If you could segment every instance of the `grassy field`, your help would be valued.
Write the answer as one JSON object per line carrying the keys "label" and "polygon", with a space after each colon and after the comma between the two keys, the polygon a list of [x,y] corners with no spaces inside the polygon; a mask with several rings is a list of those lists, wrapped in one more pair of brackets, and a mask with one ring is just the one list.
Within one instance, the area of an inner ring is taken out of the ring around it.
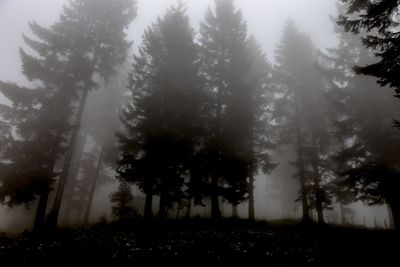
{"label": "grassy field", "polygon": [[206,220],[146,222],[140,221],[99,225],[84,229],[61,229],[55,232],[37,236],[30,233],[25,233],[18,237],[0,236],[0,266],[77,266],[89,264],[88,267],[96,265],[131,266],[140,262],[161,263],[172,263],[189,265],[201,262],[237,262],[238,260],[255,261],[274,266],[399,266],[400,245],[398,235],[395,231],[374,230],[329,226],[303,226],[293,222],[275,222],[271,223],[225,220],[216,223]]}

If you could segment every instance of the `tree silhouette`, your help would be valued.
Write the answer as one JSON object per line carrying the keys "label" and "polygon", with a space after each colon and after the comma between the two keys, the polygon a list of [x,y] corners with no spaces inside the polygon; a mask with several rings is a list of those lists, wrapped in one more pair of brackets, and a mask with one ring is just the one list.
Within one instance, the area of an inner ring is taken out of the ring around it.
{"label": "tree silhouette", "polygon": [[[336,135],[341,145],[339,151],[334,157],[338,165],[338,171],[342,176],[338,181],[344,191],[350,192],[355,200],[361,200],[372,205],[385,203],[389,205],[392,211],[395,224],[398,228],[399,220],[399,200],[397,196],[398,180],[396,176],[398,172],[399,134],[392,126],[391,119],[399,114],[396,101],[386,87],[381,88],[375,84],[375,78],[368,78],[357,75],[359,69],[352,70],[354,65],[368,65],[376,61],[376,57],[364,46],[359,37],[339,30],[340,42],[339,47],[331,53],[336,65],[331,66],[336,70],[335,79],[343,86],[333,89],[331,98],[336,108],[337,119],[335,123]],[[340,14],[345,7],[339,6]]]}
{"label": "tree silhouette", "polygon": [[132,194],[131,189],[128,183],[124,182],[121,182],[118,187],[118,190],[112,193],[110,196],[111,203],[113,204],[112,209],[112,216],[118,220],[133,219],[136,215],[136,211],[132,205],[133,203],[134,198]]}
{"label": "tree silhouette", "polygon": [[[400,68],[398,61],[400,54],[400,50],[399,11],[400,3],[396,0],[381,0],[377,1],[369,0],[342,0],[346,5],[347,10],[346,14],[342,13],[338,19],[338,24],[343,26],[345,30],[362,36],[364,46],[375,51],[376,60],[372,63],[366,63],[358,64],[354,69],[357,74],[370,75],[378,78],[377,82],[382,86],[389,86],[395,89],[396,97],[400,97],[400,80],[399,76]],[[398,121],[395,121],[395,125],[399,128],[400,125]]]}
{"label": "tree silhouette", "polygon": [[319,52],[315,49],[309,37],[299,32],[292,21],[287,22],[282,39],[276,51],[276,62],[274,82],[279,90],[275,104],[275,117],[280,129],[280,143],[285,144],[293,144],[297,157],[294,163],[297,169],[296,177],[300,179],[300,198],[303,210],[302,221],[310,222],[309,211],[310,207],[316,207],[319,223],[323,223],[323,210],[329,202],[325,184],[330,175],[325,158],[329,150],[329,124],[325,90],[327,85],[319,70],[321,69],[319,56]]}
{"label": "tree silhouette", "polygon": [[254,38],[248,38],[246,24],[242,17],[241,11],[235,8],[233,1],[229,0],[220,0],[215,2],[216,6],[214,13],[210,8],[200,26],[200,38],[202,70],[206,78],[206,87],[212,101],[210,108],[211,112],[209,132],[208,155],[209,162],[208,168],[211,179],[211,218],[218,218],[220,214],[218,198],[221,194],[229,203],[235,206],[247,198],[249,199],[249,218],[254,219],[254,176],[262,165],[265,172],[271,170],[274,166],[268,153],[272,146],[268,130],[270,117],[268,113],[272,94],[268,87],[268,81],[271,70],[264,56]]}
{"label": "tree silhouette", "polygon": [[95,78],[95,74],[103,78],[109,77],[114,71],[114,67],[124,61],[129,45],[124,30],[136,14],[133,2],[129,0],[117,1],[76,0],[64,7],[58,22],[46,29],[33,22],[28,24],[35,36],[34,40],[24,35],[24,41],[37,55],[28,55],[21,49],[22,66],[24,75],[31,81],[39,81],[37,88],[33,89],[20,87],[11,83],[0,83],[1,92],[12,101],[12,109],[6,116],[10,123],[17,128],[17,134],[11,142],[4,159],[2,180],[4,184],[2,196],[5,202],[18,204],[32,201],[40,195],[36,225],[42,225],[46,210],[47,196],[59,171],[54,168],[58,159],[65,162],[60,175],[54,204],[49,222],[55,227],[66,181],[87,95],[90,90],[96,88],[99,80]]}
{"label": "tree silhouette", "polygon": [[166,217],[166,209],[172,198],[180,193],[191,168],[193,160],[197,153],[201,144],[197,137],[202,132],[201,113],[205,97],[202,86],[202,79],[199,73],[198,50],[194,42],[194,34],[189,24],[184,5],[168,8],[166,15],[146,30],[138,55],[134,57],[133,68],[130,77],[130,87],[132,94],[132,101],[124,110],[121,115],[125,130],[119,134],[121,149],[121,155],[118,164],[119,179],[135,183],[146,195],[144,217],[151,218],[152,197],[155,193],[160,196],[159,211],[158,215],[161,219]]}

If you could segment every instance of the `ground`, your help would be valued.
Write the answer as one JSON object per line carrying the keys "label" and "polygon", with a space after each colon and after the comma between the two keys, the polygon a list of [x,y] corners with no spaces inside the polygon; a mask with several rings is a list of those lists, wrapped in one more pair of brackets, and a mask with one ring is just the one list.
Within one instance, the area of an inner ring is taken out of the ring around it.
{"label": "ground", "polygon": [[178,221],[150,222],[136,221],[124,223],[103,224],[84,229],[62,229],[52,233],[36,235],[25,233],[18,237],[0,236],[0,263],[9,266],[81,266],[102,266],[106,265],[121,266],[131,266],[135,263],[144,262],[181,263],[187,265],[192,263],[209,262],[227,262],[246,260],[261,262],[270,266],[398,266],[399,241],[398,234],[394,231],[360,229],[334,226],[303,226],[296,223],[278,222],[271,223],[224,220],[214,224],[207,220],[192,220],[190,221]]}

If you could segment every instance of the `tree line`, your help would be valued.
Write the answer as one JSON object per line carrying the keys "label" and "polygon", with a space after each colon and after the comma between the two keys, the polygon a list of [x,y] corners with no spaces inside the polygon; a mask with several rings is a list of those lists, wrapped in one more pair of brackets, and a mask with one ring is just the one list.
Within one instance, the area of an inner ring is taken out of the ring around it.
{"label": "tree line", "polygon": [[[399,5],[396,1],[346,1],[338,6],[337,32],[340,42],[336,48],[321,51],[315,47],[310,37],[298,30],[292,21],[287,22],[276,50],[274,63],[269,62],[255,38],[250,35],[241,11],[235,7],[233,0],[216,0],[214,9],[208,9],[197,33],[192,27],[184,4],[173,6],[145,30],[142,41],[125,76],[131,44],[125,32],[136,16],[136,2],[132,0],[74,0],[63,9],[58,22],[46,29],[33,22],[29,24],[35,38],[24,36],[25,44],[35,51],[35,56],[20,49],[23,73],[36,87],[26,88],[13,83],[0,82],[0,90],[13,104],[0,106],[1,157],[0,166],[0,202],[11,207],[38,201],[34,229],[56,228],[62,204],[67,214],[74,205],[87,224],[95,190],[101,177],[116,176],[120,184],[118,191],[111,195],[114,216],[122,218],[136,214],[128,205],[133,199],[130,189],[132,184],[145,194],[144,219],[153,218],[153,197],[159,197],[157,218],[165,219],[172,208],[191,210],[191,206],[205,206],[210,201],[212,219],[221,218],[221,200],[232,205],[232,214],[237,216],[237,205],[248,202],[248,219],[255,220],[254,177],[259,174],[270,174],[278,165],[273,156],[282,147],[289,149],[293,156],[294,176],[299,182],[298,200],[302,208],[302,222],[311,223],[310,210],[316,210],[318,223],[324,224],[324,210],[330,209],[335,202],[344,205],[360,200],[372,205],[385,203],[391,208],[395,225],[399,223],[400,210],[398,197],[400,136],[392,122],[398,115],[398,102],[385,92],[389,86],[399,90],[396,72],[398,65],[398,27],[393,16]],[[357,21],[352,14],[364,10]],[[359,31],[368,33],[362,40]],[[54,198],[48,198],[54,189]]]}

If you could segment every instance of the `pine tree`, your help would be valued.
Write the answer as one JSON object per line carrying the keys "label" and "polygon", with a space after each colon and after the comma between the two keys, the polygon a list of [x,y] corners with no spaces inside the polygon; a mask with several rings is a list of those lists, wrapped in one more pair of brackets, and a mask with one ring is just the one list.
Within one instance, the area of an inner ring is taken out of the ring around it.
{"label": "pine tree", "polygon": [[319,223],[323,223],[323,215],[324,203],[329,203],[326,190],[324,189],[329,170],[325,168],[324,159],[329,148],[328,117],[326,106],[326,85],[319,72],[320,66],[317,52],[308,36],[298,32],[293,22],[289,21],[285,28],[281,42],[276,51],[275,83],[279,90],[275,111],[275,117],[280,129],[281,144],[292,144],[297,156],[295,163],[297,170],[295,176],[300,179],[300,198],[302,203],[303,213],[302,218],[303,222],[310,222],[309,209],[314,206],[317,211]]}
{"label": "pine tree", "polygon": [[209,9],[200,28],[200,36],[202,71],[206,78],[206,86],[211,100],[209,126],[207,150],[209,162],[207,166],[211,180],[211,218],[218,218],[220,214],[218,197],[221,195],[234,206],[249,198],[249,217],[254,220],[254,176],[263,164],[265,172],[273,168],[268,152],[271,147],[267,129],[269,124],[267,111],[270,103],[271,93],[267,88],[269,75],[271,70],[254,38],[248,38],[246,24],[243,19],[241,11],[235,8],[233,1],[229,0],[217,0],[215,12]]}
{"label": "pine tree", "polygon": [[[355,73],[377,77],[377,81],[379,85],[383,86],[387,85],[395,89],[396,97],[400,97],[400,80],[399,76],[400,68],[398,61],[400,54],[399,10],[400,4],[398,0],[381,0],[377,1],[369,0],[342,0],[346,5],[347,10],[346,14],[342,13],[338,20],[338,24],[343,26],[346,31],[362,36],[363,43],[366,48],[370,48],[374,50],[377,59],[373,62],[356,64]],[[400,128],[399,122],[395,120],[395,125]]]}
{"label": "pine tree", "polygon": [[[12,106],[4,116],[7,122],[15,128],[16,132],[8,138],[6,148],[2,156],[1,169],[1,202],[11,206],[30,203],[39,197],[34,228],[39,231],[43,229],[48,195],[52,188],[57,172],[54,168],[56,162],[64,153],[65,136],[70,130],[69,118],[72,112],[71,102],[74,96],[68,91],[63,91],[63,87],[51,82],[56,73],[50,71],[49,68],[54,68],[60,63],[55,63],[50,56],[43,60],[35,59],[22,52],[23,69],[28,76],[34,78],[40,73],[44,86],[36,89],[23,88],[13,84],[0,83],[0,88],[3,94],[12,101]],[[38,73],[38,68],[36,64],[41,64],[45,69]]]}
{"label": "pine tree", "polygon": [[128,183],[122,181],[119,185],[118,190],[112,193],[110,196],[111,203],[113,204],[112,209],[112,216],[118,220],[120,221],[123,220],[130,219],[134,218],[137,214],[136,215],[136,211],[132,205],[133,203],[134,198],[132,194],[131,189]]}
{"label": "pine tree", "polygon": [[[110,1],[104,0],[100,1],[96,0],[77,0],[64,8],[59,22],[51,27],[64,38],[63,40],[64,49],[70,52],[70,58],[78,57],[84,59],[80,66],[83,70],[76,86],[80,89],[80,96],[73,128],[69,140],[69,147],[65,156],[63,170],[60,176],[54,203],[51,214],[51,224],[56,225],[66,182],[69,172],[71,162],[87,97],[89,91],[98,87],[98,81],[94,80],[97,74],[100,78],[106,80],[115,73],[115,68],[125,62],[130,44],[126,39],[126,35],[125,30],[136,16],[135,1],[129,0],[116,0]],[[75,70],[79,67],[72,65]],[[83,84],[82,88],[79,83]]]}
{"label": "pine tree", "polygon": [[[203,21],[200,26],[200,38],[202,69],[205,75],[207,84],[206,85],[212,100],[210,108],[213,118],[209,123],[210,127],[210,136],[207,150],[209,163],[207,168],[211,177],[210,191],[211,199],[211,216],[213,219],[220,217],[219,197],[221,194],[221,185],[225,183],[224,179],[229,172],[224,168],[232,166],[243,169],[240,173],[245,173],[243,164],[230,165],[229,160],[229,155],[228,148],[224,143],[224,133],[229,132],[224,127],[226,119],[226,113],[227,97],[232,89],[232,80],[238,73],[238,65],[230,64],[232,62],[244,62],[244,52],[247,35],[247,30],[240,11],[236,10],[232,1],[224,0],[215,1],[216,6],[215,13],[209,8]],[[247,191],[247,186],[244,186],[245,190],[241,190],[242,193]],[[239,177],[239,184],[244,184],[240,181],[244,177]],[[230,72],[229,67],[237,67]],[[228,144],[234,140],[229,140]]]}
{"label": "pine tree", "polygon": [[198,138],[202,131],[201,114],[205,97],[203,90],[198,61],[198,50],[194,40],[194,33],[190,26],[184,5],[169,8],[165,15],[145,31],[144,37],[138,53],[134,58],[133,68],[130,77],[130,87],[132,95],[132,99],[121,115],[125,130],[119,134],[121,153],[117,168],[119,179],[135,183],[146,195],[144,217],[149,219],[152,215],[152,195],[160,195],[160,200],[158,217],[163,218],[167,216],[166,210],[168,205],[175,196],[180,195],[186,178],[193,166],[193,159],[196,155],[201,145]]}
{"label": "pine tree", "polygon": [[124,30],[135,15],[135,10],[131,0],[114,1],[76,0],[65,6],[58,21],[48,28],[42,27],[35,23],[28,24],[36,38],[24,37],[25,43],[36,52],[36,56],[28,55],[21,49],[22,66],[24,75],[31,81],[39,81],[40,85],[33,89],[20,87],[11,83],[0,83],[1,92],[12,102],[12,110],[6,119],[18,130],[5,154],[2,166],[2,200],[10,205],[28,203],[40,196],[35,225],[39,227],[44,221],[48,194],[59,171],[54,169],[57,160],[64,160],[64,166],[59,181],[51,218],[51,225],[56,225],[60,206],[82,114],[88,92],[97,86],[96,74],[105,79],[113,73],[114,67],[124,61],[129,45]]}
{"label": "pine tree", "polygon": [[[339,180],[344,191],[352,193],[354,200],[361,200],[372,205],[386,203],[391,208],[395,224],[398,229],[400,219],[398,190],[399,184],[398,179],[399,151],[400,137],[391,124],[391,119],[399,115],[397,102],[392,96],[388,87],[380,88],[375,82],[374,78],[357,75],[358,70],[353,71],[353,65],[368,65],[377,60],[374,55],[364,46],[359,37],[339,30],[340,42],[338,49],[332,51],[332,57],[335,61],[334,67],[339,70],[336,76],[336,80],[343,85],[332,92],[332,99],[335,103],[337,112],[336,135],[342,144],[338,152],[334,157],[339,166],[339,172],[342,176]],[[343,12],[344,6],[339,6],[339,13]]]}

